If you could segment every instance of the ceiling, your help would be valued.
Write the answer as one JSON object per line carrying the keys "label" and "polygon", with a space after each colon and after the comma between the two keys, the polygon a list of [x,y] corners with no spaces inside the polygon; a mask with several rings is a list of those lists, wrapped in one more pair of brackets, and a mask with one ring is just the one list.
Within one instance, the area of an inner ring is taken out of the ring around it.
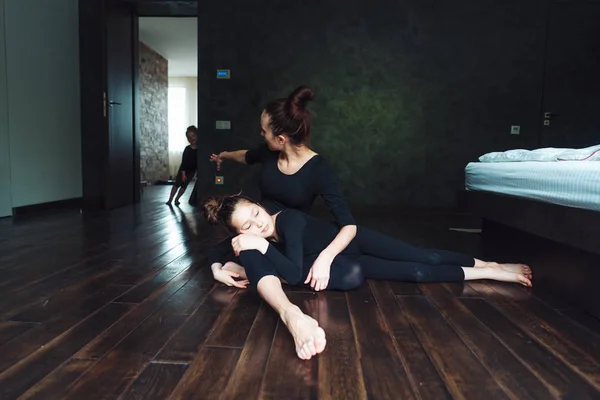
{"label": "ceiling", "polygon": [[152,17],[139,17],[139,40],[149,46],[168,60],[169,77],[197,77],[198,58],[197,57],[197,18]]}

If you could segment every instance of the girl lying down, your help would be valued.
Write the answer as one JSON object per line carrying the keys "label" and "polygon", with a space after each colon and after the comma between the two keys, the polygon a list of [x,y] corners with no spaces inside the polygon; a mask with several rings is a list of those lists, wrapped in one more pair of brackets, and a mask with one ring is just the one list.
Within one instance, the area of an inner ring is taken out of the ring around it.
{"label": "girl lying down", "polygon": [[[211,224],[221,223],[237,234],[231,241],[233,250],[247,268],[234,271],[256,288],[262,298],[276,310],[294,338],[297,355],[302,359],[308,359],[324,350],[326,343],[325,333],[318,325],[317,321],[302,313],[299,308],[290,302],[282,289],[280,278],[291,285],[299,286],[309,284],[316,290],[352,290],[361,285],[365,279],[372,279],[423,283],[440,282],[458,282],[467,280],[486,279],[516,283],[531,287],[532,270],[524,264],[502,264],[482,261],[466,255],[450,251],[418,248],[371,229],[359,226],[356,236],[343,252],[335,257],[330,269],[316,279],[311,268],[315,260],[335,237],[340,229],[333,223],[318,219],[293,209],[286,209],[272,216],[254,200],[241,195],[209,198],[204,204],[204,215]],[[325,281],[325,287],[315,286],[317,281]]]}

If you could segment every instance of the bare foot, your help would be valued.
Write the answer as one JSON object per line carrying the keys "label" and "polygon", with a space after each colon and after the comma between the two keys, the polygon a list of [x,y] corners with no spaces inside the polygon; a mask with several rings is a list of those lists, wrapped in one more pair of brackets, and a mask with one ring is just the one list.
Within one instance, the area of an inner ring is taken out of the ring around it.
{"label": "bare foot", "polygon": [[522,273],[518,273],[507,271],[502,268],[498,268],[490,267],[494,270],[493,279],[500,281],[515,283],[519,283],[527,287],[532,287],[532,284],[529,278]]}
{"label": "bare foot", "polygon": [[320,353],[325,349],[326,341],[325,332],[318,326],[318,322],[312,318],[306,315],[296,306],[284,312],[282,319],[295,340],[296,353],[300,359],[308,360],[313,356]]}
{"label": "bare foot", "polygon": [[532,271],[530,267],[524,264],[507,263],[503,263],[489,262],[487,266],[498,269],[523,275],[532,280]]}
{"label": "bare foot", "polygon": [[221,268],[238,274],[239,275],[239,279],[246,280],[247,280],[247,275],[246,275],[244,267],[234,262],[230,261],[229,261]]}

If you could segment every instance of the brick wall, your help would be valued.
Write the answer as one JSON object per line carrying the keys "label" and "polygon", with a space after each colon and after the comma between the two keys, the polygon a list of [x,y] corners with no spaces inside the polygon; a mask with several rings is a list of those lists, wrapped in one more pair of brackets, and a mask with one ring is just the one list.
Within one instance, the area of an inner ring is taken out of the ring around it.
{"label": "brick wall", "polygon": [[140,139],[141,165],[141,179],[152,183],[158,180],[164,180],[168,178],[168,60],[140,41],[139,56],[140,80],[140,94],[141,108],[140,119],[141,135]]}

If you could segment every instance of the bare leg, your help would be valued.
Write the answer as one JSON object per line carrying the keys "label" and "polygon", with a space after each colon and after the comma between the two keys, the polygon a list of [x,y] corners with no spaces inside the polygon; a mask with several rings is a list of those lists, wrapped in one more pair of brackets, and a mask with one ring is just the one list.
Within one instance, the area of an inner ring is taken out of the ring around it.
{"label": "bare leg", "polygon": [[462,267],[464,274],[466,280],[470,280],[487,279],[507,282],[518,283],[528,287],[532,286],[530,279],[520,272],[513,272],[505,270],[506,269],[489,266],[487,267],[482,267],[472,268]]}
{"label": "bare leg", "polygon": [[179,200],[186,190],[185,186],[182,186],[180,189],[178,194],[175,200],[175,204],[178,205],[180,204]]}
{"label": "bare leg", "polygon": [[523,274],[530,279],[532,279],[532,269],[527,265],[523,264],[503,263],[505,264],[494,262],[489,262],[477,259],[475,259],[475,263],[474,268],[483,268],[490,267],[504,270],[510,272]]}
{"label": "bare leg", "polygon": [[169,205],[171,205],[173,198],[174,197],[177,190],[177,187],[175,186],[173,186],[171,191],[169,199],[166,204]]}
{"label": "bare leg", "polygon": [[291,303],[283,291],[280,280],[275,275],[266,275],[258,282],[257,289],[262,298],[279,314],[281,319],[292,335],[294,340],[297,354],[300,359],[308,360],[313,356],[320,353],[325,349],[326,342],[325,332],[318,326],[318,322],[301,311],[299,307]]}

